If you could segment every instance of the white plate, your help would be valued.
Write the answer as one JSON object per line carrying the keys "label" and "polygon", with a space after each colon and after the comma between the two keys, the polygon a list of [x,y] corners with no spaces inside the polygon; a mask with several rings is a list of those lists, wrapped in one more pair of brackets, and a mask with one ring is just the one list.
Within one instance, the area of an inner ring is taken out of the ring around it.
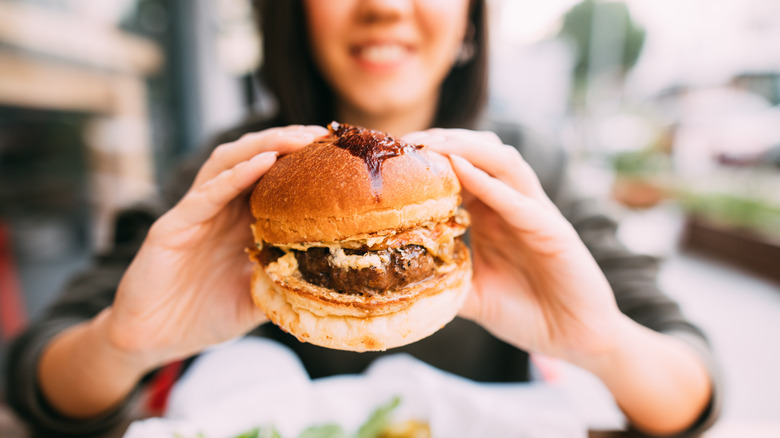
{"label": "white plate", "polygon": [[415,419],[428,422],[435,438],[522,437],[526,438],[587,437],[585,425],[568,403],[565,396],[555,388],[544,384],[479,384],[438,370],[407,355],[392,355],[379,360],[363,374],[310,380],[297,358],[285,347],[268,340],[249,338],[213,349],[199,358],[173,389],[165,417],[134,422],[126,433],[125,438],[173,437],[175,433],[194,438],[200,433],[207,438],[229,438],[257,426],[274,426],[284,438],[296,438],[302,429],[315,424],[338,423],[349,433],[355,432],[375,408],[399,395],[402,401],[393,414],[394,422]]}

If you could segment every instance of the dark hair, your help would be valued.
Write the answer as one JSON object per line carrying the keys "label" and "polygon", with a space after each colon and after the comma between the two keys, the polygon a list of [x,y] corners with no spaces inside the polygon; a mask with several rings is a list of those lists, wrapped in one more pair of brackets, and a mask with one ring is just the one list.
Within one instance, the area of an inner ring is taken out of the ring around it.
{"label": "dark hair", "polygon": [[[258,73],[261,81],[276,97],[278,106],[278,118],[282,124],[308,124],[325,125],[336,118],[333,92],[322,77],[314,63],[309,41],[302,0],[254,0],[255,12],[262,34],[264,64]],[[487,89],[487,30],[485,0],[471,0],[468,26],[473,26],[474,54],[470,60],[454,65],[442,84],[434,126],[441,127],[470,127],[477,120],[486,99]]]}

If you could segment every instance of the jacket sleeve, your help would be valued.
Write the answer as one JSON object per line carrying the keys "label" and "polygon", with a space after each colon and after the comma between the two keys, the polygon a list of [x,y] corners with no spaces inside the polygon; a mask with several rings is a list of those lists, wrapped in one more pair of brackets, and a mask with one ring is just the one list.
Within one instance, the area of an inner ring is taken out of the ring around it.
{"label": "jacket sleeve", "polygon": [[614,293],[619,309],[634,321],[653,330],[673,336],[687,343],[698,353],[707,367],[712,380],[713,392],[708,407],[692,428],[679,437],[696,437],[713,424],[719,415],[722,399],[722,385],[719,371],[708,341],[701,329],[686,319],[678,304],[660,289],[657,282],[659,267],[658,260],[650,256],[632,253],[617,239],[617,223],[597,207],[597,202],[577,195],[572,184],[562,183],[555,200],[560,210],[573,225],[605,275]]}
{"label": "jacket sleeve", "polygon": [[55,336],[64,330],[79,323],[87,321],[112,304],[120,280],[141,245],[154,221],[183,197],[193,182],[198,170],[216,145],[235,140],[246,132],[263,130],[275,124],[261,119],[249,119],[242,125],[215,137],[210,144],[181,163],[164,183],[159,195],[146,202],[120,212],[115,221],[113,244],[110,250],[95,257],[89,267],[72,278],[56,300],[13,342],[8,351],[5,381],[8,403],[33,429],[45,436],[104,436],[105,432],[114,429],[130,420],[134,394],[113,410],[100,417],[86,420],[75,420],[59,415],[46,403],[39,390],[37,380],[38,361],[44,349]]}
{"label": "jacket sleeve", "polygon": [[114,220],[113,241],[109,250],[95,256],[88,267],[71,278],[58,297],[11,345],[8,352],[5,380],[8,403],[33,430],[43,436],[103,436],[108,431],[116,430],[130,419],[134,399],[141,385],[122,403],[110,412],[99,417],[82,420],[71,419],[60,415],[49,406],[40,391],[37,379],[38,362],[44,349],[55,336],[72,326],[87,321],[112,304],[120,280],[143,242],[150,227],[161,215],[181,198],[191,184],[198,168],[208,151],[204,151],[186,162],[178,168],[160,195],[121,211]]}
{"label": "jacket sleeve", "polygon": [[721,376],[708,341],[702,330],[686,319],[678,304],[660,289],[657,282],[659,267],[658,260],[652,257],[631,252],[617,238],[617,222],[607,214],[603,204],[582,194],[568,177],[566,154],[560,146],[546,140],[532,131],[518,128],[517,124],[494,122],[486,128],[495,131],[505,143],[515,146],[536,173],[545,191],[566,218],[574,227],[604,273],[613,291],[619,309],[634,321],[653,330],[673,336],[685,342],[696,350],[708,368],[712,380],[713,394],[706,410],[693,426],[678,437],[695,437],[712,425],[719,415],[722,401],[722,385]]}
{"label": "jacket sleeve", "polygon": [[6,388],[8,403],[34,430],[47,436],[87,436],[107,431],[128,418],[132,397],[128,398],[122,405],[100,417],[87,420],[75,420],[59,415],[47,405],[38,388],[37,377],[38,362],[41,354],[53,337],[70,327],[89,320],[112,303],[117,285],[152,223],[157,218],[156,209],[146,206],[123,211],[117,218],[113,250],[95,257],[90,266],[71,279],[57,299],[10,346],[6,371]]}

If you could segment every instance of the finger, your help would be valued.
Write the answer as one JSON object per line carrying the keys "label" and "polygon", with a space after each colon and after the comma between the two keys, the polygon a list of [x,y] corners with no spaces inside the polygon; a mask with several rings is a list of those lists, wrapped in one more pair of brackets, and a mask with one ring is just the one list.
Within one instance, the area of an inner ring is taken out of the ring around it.
{"label": "finger", "polygon": [[433,134],[430,129],[425,131],[420,131],[411,133],[406,135],[401,138],[404,142],[420,145],[420,144],[425,145],[436,142],[441,142],[446,140],[446,136],[439,134]]}
{"label": "finger", "polygon": [[453,137],[467,139],[472,141],[493,143],[499,145],[503,144],[500,138],[495,133],[488,131],[477,131],[465,129],[452,128],[448,129],[440,128],[433,128],[423,131],[413,132],[401,138],[406,142],[428,144],[425,142],[431,142],[445,140]]}
{"label": "finger", "polygon": [[238,164],[248,160],[258,154],[268,151],[275,151],[282,155],[293,152],[309,144],[319,137],[328,134],[327,129],[320,126],[305,126],[295,125],[281,128],[273,128],[259,132],[245,134],[237,141],[221,145],[215,148],[208,160],[204,163],[195,180],[194,187],[200,186],[226,170],[231,169]]}
{"label": "finger", "polygon": [[225,170],[213,179],[189,192],[174,210],[176,210],[182,227],[190,227],[204,222],[214,217],[243,192],[250,187],[275,163],[278,153],[274,151],[268,151],[255,156],[249,160],[238,164],[231,169]]}
{"label": "finger", "polygon": [[458,313],[459,316],[473,321],[477,321],[480,314],[480,300],[475,289],[473,287],[467,294],[466,298],[463,305],[459,310]]}
{"label": "finger", "polygon": [[421,141],[435,151],[447,155],[459,155],[494,177],[504,182],[513,188],[540,201],[547,197],[535,173],[516,148],[503,144],[493,132],[481,132],[453,129],[434,129],[427,131],[429,139],[419,133],[412,134],[412,139]]}
{"label": "finger", "polygon": [[[260,325],[269,321],[265,313],[255,304],[251,294],[244,291],[244,288],[240,287],[236,289],[244,292],[240,294],[238,302],[238,307],[236,311],[240,315],[238,320],[246,322],[242,324],[245,329],[245,334]],[[254,263],[250,262],[246,268],[245,275],[246,281],[241,284],[251,284],[252,274]],[[254,285],[256,287],[272,287],[265,283],[263,286]]]}
{"label": "finger", "polygon": [[462,157],[451,154],[450,159],[454,169],[464,189],[473,195],[503,218],[513,228],[525,234],[534,234],[538,237],[557,235],[564,232],[568,235],[570,227],[566,226],[567,222],[558,214],[545,207],[536,200],[514,189],[502,181],[492,177],[482,170],[477,168]]}

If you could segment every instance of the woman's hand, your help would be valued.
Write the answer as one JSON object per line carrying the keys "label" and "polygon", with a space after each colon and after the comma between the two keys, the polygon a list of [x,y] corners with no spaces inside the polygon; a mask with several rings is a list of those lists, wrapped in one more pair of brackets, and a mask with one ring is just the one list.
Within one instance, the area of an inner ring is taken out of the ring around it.
{"label": "woman's hand", "polygon": [[474,268],[473,288],[460,314],[478,322],[498,337],[520,348],[568,360],[576,363],[612,348],[615,328],[623,319],[617,307],[609,284],[589,252],[573,229],[545,194],[536,176],[514,147],[503,145],[495,134],[462,130],[434,129],[408,135],[405,140],[430,146],[434,150],[450,156],[453,167],[463,187],[463,205],[472,215],[471,240]]}
{"label": "woman's hand", "polygon": [[197,353],[208,346],[242,335],[266,319],[252,302],[250,295],[251,263],[244,251],[253,241],[249,227],[251,220],[247,197],[252,186],[274,163],[277,156],[299,149],[327,131],[321,127],[290,126],[246,135],[236,142],[219,146],[201,168],[191,188],[178,204],[154,223],[139,251],[120,282],[113,305],[90,320],[74,325],[53,338],[43,351],[37,372],[41,391],[49,404],[62,415],[74,418],[90,418],[105,413],[127,397],[145,373],[170,361]]}
{"label": "woman's hand", "polygon": [[473,288],[461,312],[462,316],[475,320],[495,335],[520,348],[563,359],[590,370],[603,381],[634,426],[653,434],[673,434],[686,429],[697,419],[707,405],[711,391],[710,376],[701,359],[690,346],[673,337],[647,329],[624,316],[617,307],[612,290],[597,264],[574,230],[544,193],[534,173],[514,148],[504,145],[494,134],[460,130],[433,130],[408,135],[405,140],[428,145],[438,152],[449,155],[454,169],[464,189],[463,202],[472,215],[471,241],[474,265]]}
{"label": "woman's hand", "polygon": [[251,216],[247,197],[252,186],[275,162],[277,155],[292,152],[312,142],[317,137],[328,133],[324,128],[312,126],[290,126],[246,135],[236,142],[219,146],[201,168],[191,188],[178,204],[164,215],[152,226],[144,243],[122,279],[114,302],[105,319],[109,338],[119,349],[143,356],[148,366],[155,366],[196,353],[206,347],[244,334],[265,320],[265,316],[252,302],[249,291],[251,264],[244,250],[254,243],[250,232]]}

